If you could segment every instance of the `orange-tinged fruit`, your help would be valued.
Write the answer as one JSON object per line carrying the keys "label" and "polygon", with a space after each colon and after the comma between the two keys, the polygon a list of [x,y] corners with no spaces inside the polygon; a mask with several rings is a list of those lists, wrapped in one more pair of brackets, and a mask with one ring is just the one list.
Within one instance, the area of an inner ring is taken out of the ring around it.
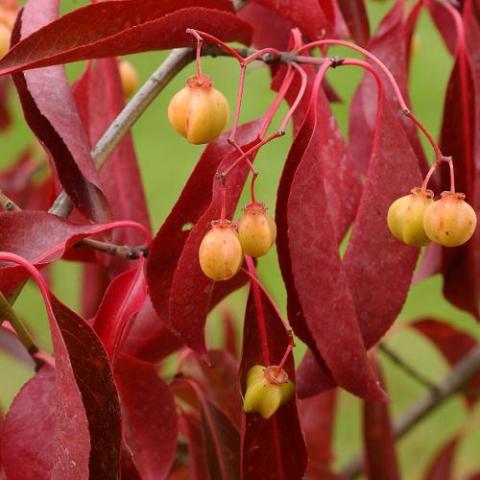
{"label": "orange-tinged fruit", "polygon": [[474,210],[465,200],[465,195],[461,193],[447,192],[443,192],[440,199],[429,206],[425,213],[424,220],[424,226],[426,233],[431,240],[445,247],[454,247],[459,246],[467,242],[473,235],[475,231],[477,220],[476,214]]}
{"label": "orange-tinged fruit", "polygon": [[230,110],[228,102],[222,93],[214,88],[210,79],[203,76],[201,77],[192,77],[187,81],[187,85],[174,96],[171,101],[168,108],[168,117],[169,121],[175,130],[187,139],[191,144],[203,144],[208,143],[216,139],[223,131],[230,117]]}
{"label": "orange-tinged fruit", "polygon": [[263,204],[253,203],[244,207],[244,212],[238,223],[238,227],[239,237],[243,250],[245,254],[254,257],[260,257],[266,254],[270,250],[276,239],[277,230],[275,221],[271,216],[267,214],[266,208]]}
{"label": "orange-tinged fruit", "polygon": [[122,86],[123,91],[126,98],[130,97],[135,93],[139,86],[140,81],[139,80],[138,74],[134,66],[128,61],[122,59],[119,63],[119,70]]}
{"label": "orange-tinged fruit", "polygon": [[294,383],[290,381],[287,373],[281,368],[277,366],[272,366],[266,367],[262,365],[256,365],[251,367],[247,375],[246,386],[246,391],[243,405],[244,411],[248,413],[255,412],[259,414],[265,419],[270,418],[279,408],[290,400],[293,396],[295,391],[295,387]]}
{"label": "orange-tinged fruit", "polygon": [[235,226],[229,222],[225,221],[212,224],[211,230],[206,234],[201,243],[199,250],[199,260],[201,268],[204,274],[211,279],[217,281],[224,281],[234,277],[240,269],[243,262],[244,255],[242,249]]}
{"label": "orange-tinged fruit", "polygon": [[399,198],[393,202],[388,211],[387,218],[388,227],[393,235],[399,240],[408,245],[421,246],[428,244],[430,240],[425,231],[424,226],[424,215],[427,208],[433,204],[433,191],[416,188],[413,188],[410,194]]}
{"label": "orange-tinged fruit", "polygon": [[0,58],[3,58],[8,51],[10,46],[10,42],[11,32],[10,28],[5,25],[4,23],[0,23]]}

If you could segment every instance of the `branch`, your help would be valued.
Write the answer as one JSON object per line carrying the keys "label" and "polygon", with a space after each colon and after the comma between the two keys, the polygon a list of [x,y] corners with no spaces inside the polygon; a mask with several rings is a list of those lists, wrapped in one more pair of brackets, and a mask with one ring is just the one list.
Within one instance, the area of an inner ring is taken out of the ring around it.
{"label": "branch", "polygon": [[[472,350],[450,370],[450,372],[437,384],[435,392],[431,392],[418,400],[400,417],[396,421],[394,427],[395,436],[398,440],[408,433],[419,423],[442,404],[450,397],[460,391],[465,385],[480,369],[480,344]],[[361,473],[364,467],[362,456],[358,455],[349,462],[342,472],[343,476],[350,480],[357,478]]]}
{"label": "branch", "polygon": [[437,390],[437,385],[430,380],[421,373],[416,370],[413,366],[408,363],[394,351],[388,347],[384,343],[380,343],[378,346],[379,350],[392,361],[409,376],[428,389],[435,394]]}

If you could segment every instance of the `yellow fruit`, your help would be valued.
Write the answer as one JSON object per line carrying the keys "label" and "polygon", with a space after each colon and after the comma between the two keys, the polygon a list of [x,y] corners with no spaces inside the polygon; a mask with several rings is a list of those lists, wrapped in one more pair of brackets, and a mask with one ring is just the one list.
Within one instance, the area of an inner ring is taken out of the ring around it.
{"label": "yellow fruit", "polygon": [[4,23],[0,23],[0,58],[3,58],[8,51],[10,46],[10,43],[11,31]]}
{"label": "yellow fruit", "polygon": [[134,66],[129,62],[125,60],[120,60],[119,65],[119,70],[123,91],[126,98],[130,97],[135,93],[139,86],[139,78],[136,70]]}
{"label": "yellow fruit", "polygon": [[224,221],[212,225],[211,230],[206,234],[201,243],[199,250],[199,260],[201,268],[204,274],[211,279],[217,281],[224,281],[234,277],[240,269],[243,262],[243,252],[235,226],[229,222]]}
{"label": "yellow fruit", "polygon": [[276,366],[272,366],[266,367],[262,365],[255,365],[248,371],[246,384],[247,384],[243,407],[245,412],[249,413],[254,412],[258,413],[265,419],[270,418],[280,407],[286,403],[293,397],[295,390],[295,386],[293,382],[289,381],[288,375],[283,369]]}
{"label": "yellow fruit", "polygon": [[168,117],[169,121],[176,131],[182,135],[192,144],[203,144],[208,143],[216,139],[223,131],[229,119],[230,113],[229,105],[224,95],[213,87],[211,80],[206,77],[192,77],[187,81],[187,85],[174,96],[171,101],[168,108]]}
{"label": "yellow fruit", "polygon": [[475,211],[465,200],[465,195],[461,193],[443,192],[440,199],[429,206],[425,213],[424,220],[424,226],[426,233],[431,240],[446,247],[452,247],[459,246],[467,242],[473,236],[476,226],[477,220]]}
{"label": "yellow fruit", "polygon": [[427,208],[433,204],[433,193],[429,190],[423,190],[419,188],[414,188],[409,195],[401,197],[392,203],[388,211],[387,218],[388,225],[391,232],[397,239],[408,245],[420,246],[424,246],[430,241],[424,230],[424,215]]}
{"label": "yellow fruit", "polygon": [[254,257],[260,257],[266,254],[275,242],[277,230],[275,222],[273,218],[267,214],[265,205],[257,203],[252,203],[244,208],[244,213],[238,222],[239,239],[245,254]]}

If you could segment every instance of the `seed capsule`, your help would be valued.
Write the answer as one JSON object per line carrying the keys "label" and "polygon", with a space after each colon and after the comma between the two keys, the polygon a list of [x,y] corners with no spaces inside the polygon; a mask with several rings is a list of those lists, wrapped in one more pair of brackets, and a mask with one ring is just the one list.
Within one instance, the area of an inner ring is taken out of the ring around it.
{"label": "seed capsule", "polygon": [[443,192],[440,199],[429,206],[425,213],[424,220],[424,226],[426,233],[431,240],[446,247],[453,247],[461,245],[465,243],[472,237],[476,227],[477,220],[475,211],[465,200],[465,195],[461,193],[447,192]]}
{"label": "seed capsule", "polygon": [[260,257],[266,254],[275,242],[277,230],[275,222],[273,218],[267,214],[265,205],[257,203],[252,203],[244,208],[244,213],[238,222],[239,237],[244,253],[249,256]]}
{"label": "seed capsule", "polygon": [[247,375],[247,386],[243,405],[244,411],[248,413],[253,412],[259,413],[265,419],[270,418],[280,407],[286,403],[293,397],[295,390],[295,386],[293,382],[289,381],[288,375],[283,369],[276,366],[265,367],[261,365],[255,365],[249,371]]}
{"label": "seed capsule", "polygon": [[229,119],[230,113],[229,105],[224,95],[213,87],[210,79],[206,77],[192,77],[187,81],[187,85],[174,96],[171,101],[168,108],[168,117],[172,126],[192,144],[203,144],[208,143],[216,139],[223,131]]}
{"label": "seed capsule", "polygon": [[224,221],[212,225],[211,230],[206,234],[201,243],[199,250],[199,260],[201,268],[204,274],[211,279],[217,281],[223,281],[228,280],[236,275],[240,269],[243,262],[243,253],[242,249],[235,226],[229,222]]}
{"label": "seed capsule", "polygon": [[425,234],[424,223],[424,215],[427,208],[433,204],[433,192],[429,190],[425,190],[418,188],[413,188],[410,194],[399,198],[393,202],[388,211],[387,220],[390,231],[397,239],[408,245],[423,246],[430,242],[430,238]]}
{"label": "seed capsule", "polygon": [[134,66],[128,61],[122,59],[119,63],[119,70],[123,91],[126,98],[130,97],[135,93],[138,88],[139,84],[139,79],[138,74]]}

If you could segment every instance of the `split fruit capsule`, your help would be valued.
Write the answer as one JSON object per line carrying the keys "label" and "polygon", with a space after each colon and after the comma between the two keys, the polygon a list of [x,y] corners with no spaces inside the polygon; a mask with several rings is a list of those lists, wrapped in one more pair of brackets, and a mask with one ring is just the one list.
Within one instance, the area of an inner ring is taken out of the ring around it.
{"label": "split fruit capsule", "polygon": [[388,226],[392,234],[399,240],[408,245],[423,246],[429,243],[430,239],[427,235],[424,228],[424,215],[428,207],[434,203],[432,191],[419,188],[413,188],[410,194],[399,198],[393,202],[388,211],[387,218]]}
{"label": "split fruit capsule", "polygon": [[242,249],[235,226],[231,222],[225,221],[221,221],[213,224],[211,230],[206,234],[201,243],[199,250],[199,260],[202,271],[209,278],[216,281],[224,281],[233,278],[239,271],[243,262],[244,255]]}
{"label": "split fruit capsule", "polygon": [[128,61],[123,59],[119,61],[119,70],[123,92],[125,97],[127,98],[131,96],[135,93],[139,86],[139,79],[138,74],[134,66]]}
{"label": "split fruit capsule", "polygon": [[442,193],[440,199],[429,206],[425,212],[424,221],[424,226],[426,233],[431,240],[445,247],[454,247],[459,246],[465,243],[473,236],[476,226],[477,220],[475,211],[465,200],[465,194],[447,191]]}
{"label": "split fruit capsule", "polygon": [[285,370],[277,366],[272,366],[266,367],[262,365],[255,365],[249,371],[247,375],[247,386],[243,405],[244,411],[248,413],[255,412],[259,414],[265,419],[270,418],[279,408],[290,400],[293,396],[295,391],[295,384],[289,380],[288,375]]}
{"label": "split fruit capsule", "polygon": [[276,239],[277,229],[274,219],[268,215],[264,205],[259,203],[252,203],[244,208],[244,212],[238,223],[239,238],[244,252],[244,254],[254,257],[260,257],[266,254],[270,250]]}
{"label": "split fruit capsule", "polygon": [[170,123],[176,131],[186,138],[191,144],[203,144],[208,143],[216,139],[223,131],[230,117],[230,110],[228,102],[222,93],[214,88],[210,79],[204,76],[199,77],[192,77],[187,81],[187,85],[174,96],[171,101],[168,108],[168,118]]}

